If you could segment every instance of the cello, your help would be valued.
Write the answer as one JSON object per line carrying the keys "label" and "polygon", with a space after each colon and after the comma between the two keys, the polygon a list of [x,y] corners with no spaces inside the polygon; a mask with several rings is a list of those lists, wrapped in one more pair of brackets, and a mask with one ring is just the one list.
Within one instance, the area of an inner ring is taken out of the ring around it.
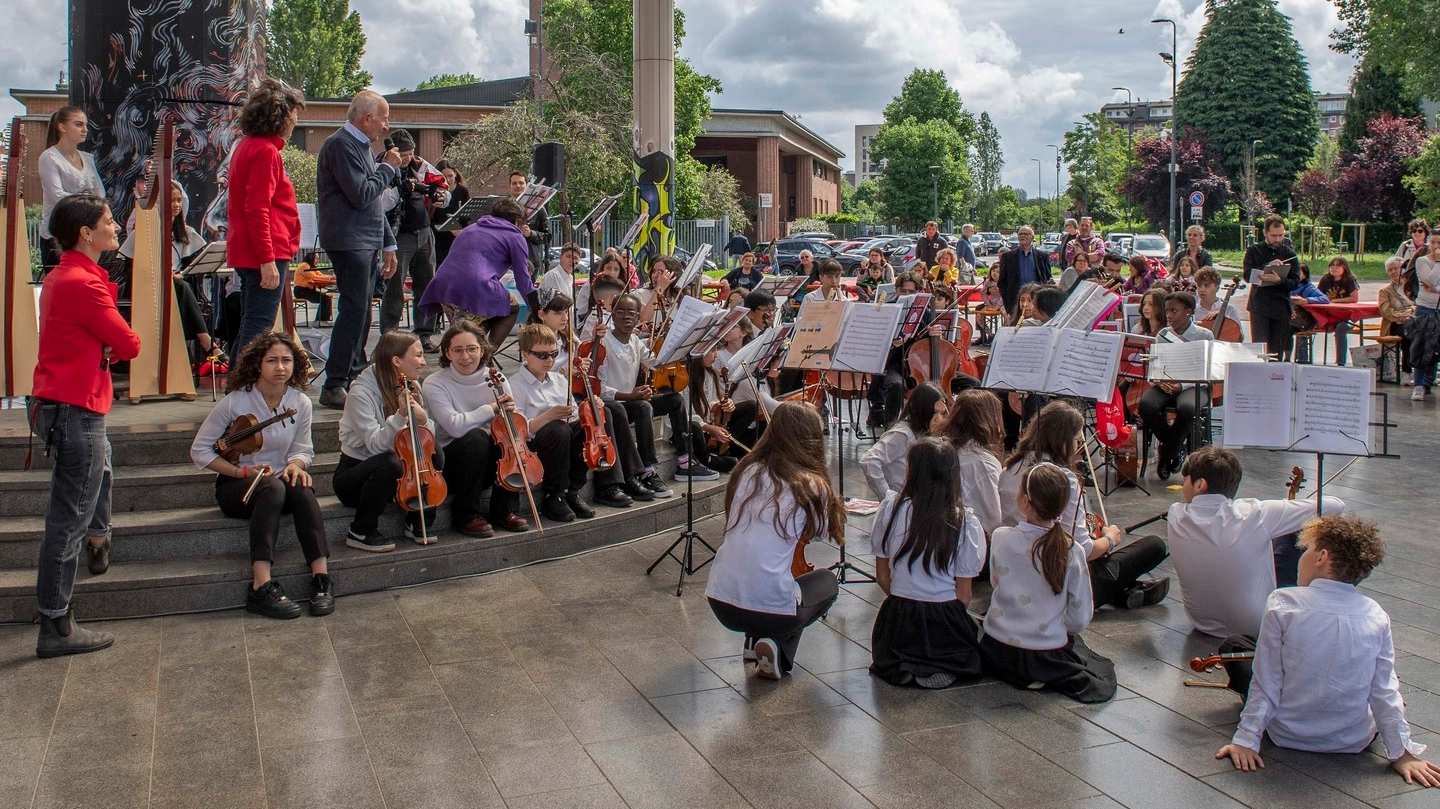
{"label": "cello", "polygon": [[[600,471],[611,469],[617,461],[616,448],[606,429],[606,411],[600,400],[600,382],[598,378],[598,368],[605,358],[605,348],[599,340],[585,342],[580,348],[590,355],[589,372],[577,373],[580,356],[577,352],[574,330],[569,333],[570,372],[573,380],[572,391],[577,391],[582,398],[579,410],[579,420],[586,434],[582,456],[590,469]],[[603,304],[597,302],[597,307],[603,316]]]}
{"label": "cello", "polygon": [[492,435],[499,451],[497,466],[497,484],[512,492],[524,491],[537,531],[544,533],[533,494],[533,487],[542,484],[544,471],[538,456],[528,447],[529,436],[527,420],[519,413],[501,406],[499,400],[504,389],[505,379],[493,357],[490,362],[488,383],[494,395],[497,414],[491,425]]}
{"label": "cello", "polygon": [[439,508],[448,494],[448,488],[442,474],[434,465],[432,460],[436,450],[435,435],[425,424],[417,424],[414,417],[413,396],[416,392],[413,381],[400,374],[400,394],[406,401],[406,426],[396,434],[393,447],[404,471],[397,482],[396,499],[402,509],[419,514],[421,544],[431,544],[436,540],[428,532],[425,522],[425,508]]}
{"label": "cello", "polygon": [[[1242,286],[1241,275],[1235,275],[1227,286],[1225,294],[1218,308],[1199,321],[1200,326],[1211,331],[1216,340],[1237,343],[1242,342],[1243,337],[1239,321],[1227,315],[1231,299],[1236,291]],[[1223,401],[1224,386],[1222,382],[1216,382],[1211,393],[1213,401]]]}
{"label": "cello", "polygon": [[[932,334],[913,344],[906,352],[906,364],[908,372],[907,387],[912,389],[924,382],[935,382],[948,396],[956,373],[960,370],[961,352],[956,345],[937,335]],[[958,312],[952,299],[951,305],[937,314],[931,325],[937,323],[941,315],[953,311]],[[970,364],[973,371],[973,359]]]}

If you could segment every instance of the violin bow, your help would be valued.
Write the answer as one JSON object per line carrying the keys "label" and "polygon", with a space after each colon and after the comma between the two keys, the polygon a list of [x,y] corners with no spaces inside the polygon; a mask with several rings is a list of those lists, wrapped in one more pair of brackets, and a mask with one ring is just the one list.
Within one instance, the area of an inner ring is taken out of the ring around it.
{"label": "violin bow", "polygon": [[410,380],[405,375],[401,374],[401,385],[406,401],[406,417],[412,456],[415,462],[414,471],[416,489],[419,494],[420,501],[417,509],[422,537],[428,536],[425,514],[428,486],[420,475],[420,461],[419,444],[413,410],[415,403],[411,393]]}
{"label": "violin bow", "polygon": [[[1090,477],[1091,481],[1096,481],[1096,477],[1088,446],[1088,441],[1081,447],[1080,451],[1084,458]],[[1102,520],[1106,526],[1111,524],[1107,514],[1103,496],[1098,487],[1095,487],[1095,494],[1100,510]]]}

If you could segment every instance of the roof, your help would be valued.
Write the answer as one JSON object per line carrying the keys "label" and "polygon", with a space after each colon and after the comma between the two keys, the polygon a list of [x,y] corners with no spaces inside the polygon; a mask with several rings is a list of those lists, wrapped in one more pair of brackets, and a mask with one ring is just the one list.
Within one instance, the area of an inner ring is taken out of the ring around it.
{"label": "roof", "polygon": [[818,134],[801,123],[797,118],[782,110],[768,109],[712,108],[711,119],[706,121],[706,134],[716,136],[734,135],[739,133],[714,129],[711,124],[716,117],[739,116],[762,117],[776,119],[779,125],[798,131],[815,144],[831,153],[833,161],[845,156],[845,152],[834,145]]}
{"label": "roof", "polygon": [[388,94],[386,98],[389,103],[420,104],[440,104],[462,106],[505,106],[530,96],[532,92],[529,76],[522,76],[475,83]]}

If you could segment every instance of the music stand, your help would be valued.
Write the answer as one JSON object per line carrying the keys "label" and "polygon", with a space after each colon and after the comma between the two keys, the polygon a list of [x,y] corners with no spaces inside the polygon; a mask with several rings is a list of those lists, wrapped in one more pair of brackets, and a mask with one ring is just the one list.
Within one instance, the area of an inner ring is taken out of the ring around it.
{"label": "music stand", "polygon": [[457,232],[482,217],[489,214],[494,205],[507,197],[493,196],[473,197],[468,200],[436,230],[447,232]]}
{"label": "music stand", "polygon": [[598,234],[602,231],[605,219],[616,206],[620,195],[616,194],[604,198],[573,227],[576,234],[587,229],[593,234]]}
{"label": "music stand", "polygon": [[[221,240],[206,244],[190,261],[179,274],[186,279],[193,278],[202,279],[209,277],[212,282],[212,296],[215,301],[212,305],[215,309],[223,308],[223,298],[219,295],[219,272],[226,268],[226,242]],[[212,402],[218,401],[218,374],[212,362],[210,368],[210,379],[212,391]]]}

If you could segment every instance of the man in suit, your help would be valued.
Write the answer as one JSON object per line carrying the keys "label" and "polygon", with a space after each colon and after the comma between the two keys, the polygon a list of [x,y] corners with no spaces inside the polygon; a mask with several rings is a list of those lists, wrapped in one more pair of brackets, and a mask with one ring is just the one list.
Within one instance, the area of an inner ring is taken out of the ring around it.
{"label": "man in suit", "polygon": [[1034,230],[1028,226],[1022,226],[1018,232],[1019,247],[1003,253],[991,273],[999,272],[995,279],[1000,291],[1006,310],[1013,319],[1017,311],[1019,290],[1027,283],[1053,283],[1048,257],[1041,251],[1034,249]]}
{"label": "man in suit", "polygon": [[[548,218],[543,208],[530,218],[529,222],[521,226],[521,231],[527,242],[531,267],[530,271],[532,280],[549,266],[547,253],[550,237]],[[510,197],[517,200],[524,191],[528,182],[527,176],[519,171],[511,173],[508,186]]]}
{"label": "man in suit", "polygon": [[1285,219],[1277,214],[1272,214],[1264,220],[1264,241],[1252,244],[1243,256],[1242,267],[1245,277],[1250,280],[1253,271],[1260,271],[1260,284],[1252,284],[1248,299],[1251,327],[1251,337],[1254,342],[1265,342],[1269,353],[1288,359],[1292,349],[1291,308],[1290,297],[1300,286],[1299,260],[1295,251],[1287,242]]}
{"label": "man in suit", "polygon": [[382,193],[395,181],[401,162],[399,151],[392,146],[377,163],[370,146],[388,131],[388,102],[376,92],[365,90],[356,95],[349,106],[346,123],[326,140],[319,152],[317,170],[319,243],[333,263],[340,300],[332,334],[325,379],[319,401],[322,406],[342,410],[349,384],[366,363],[365,347],[371,323],[371,304],[377,277],[389,278],[395,273],[397,241],[383,210]]}

